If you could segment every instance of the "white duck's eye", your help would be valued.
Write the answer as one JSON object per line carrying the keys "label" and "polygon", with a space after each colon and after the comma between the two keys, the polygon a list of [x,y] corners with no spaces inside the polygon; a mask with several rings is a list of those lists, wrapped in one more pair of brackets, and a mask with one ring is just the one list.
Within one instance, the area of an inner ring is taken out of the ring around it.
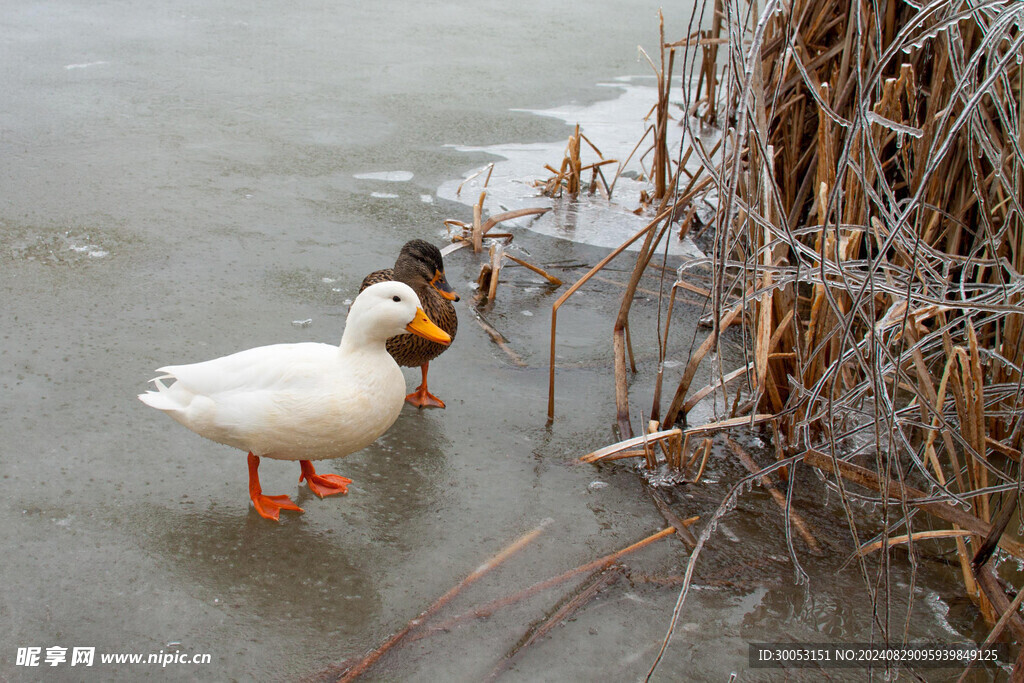
{"label": "white duck's eye", "polygon": [[393,297],[393,301],[396,302],[401,302],[401,298],[397,295],[396,295],[394,296]]}

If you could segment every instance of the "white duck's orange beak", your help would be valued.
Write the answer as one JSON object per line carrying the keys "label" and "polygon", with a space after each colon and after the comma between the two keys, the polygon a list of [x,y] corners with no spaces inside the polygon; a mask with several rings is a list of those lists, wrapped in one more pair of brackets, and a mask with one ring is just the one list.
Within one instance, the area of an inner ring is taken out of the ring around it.
{"label": "white duck's orange beak", "polygon": [[446,345],[450,344],[451,340],[450,335],[440,328],[430,320],[422,309],[417,307],[416,315],[412,321],[406,326],[406,330],[411,333],[431,341]]}

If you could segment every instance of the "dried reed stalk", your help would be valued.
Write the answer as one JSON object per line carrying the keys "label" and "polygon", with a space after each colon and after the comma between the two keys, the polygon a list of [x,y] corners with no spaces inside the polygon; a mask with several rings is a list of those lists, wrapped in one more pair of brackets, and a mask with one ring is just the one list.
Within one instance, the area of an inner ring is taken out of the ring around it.
{"label": "dried reed stalk", "polygon": [[[1014,600],[1008,605],[979,648],[983,649],[991,645],[999,638],[1006,627],[1018,612],[1024,598],[1024,591],[1018,591]],[[957,683],[961,683],[965,681],[968,673],[975,662],[971,660],[958,679]],[[1018,680],[1021,670],[1015,666],[1011,680],[1014,681]]]}
{"label": "dried reed stalk", "polygon": [[481,227],[481,231],[482,235],[487,235],[490,230],[501,222],[532,215],[542,215],[552,209],[549,207],[538,207],[536,208],[527,208],[514,210],[497,214],[489,218]]}
{"label": "dried reed stalk", "polygon": [[505,212],[492,216],[486,221],[482,221],[483,206],[487,191],[483,191],[473,209],[474,220],[471,225],[455,219],[447,219],[443,221],[450,233],[452,228],[458,228],[461,233],[452,237],[453,241],[461,242],[458,246],[452,247],[450,246],[441,251],[443,256],[467,244],[473,244],[475,254],[482,251],[483,240],[484,236],[512,238],[510,234],[488,235],[489,231],[501,222],[532,215],[542,215],[550,211],[550,207],[526,208]]}
{"label": "dried reed stalk", "polygon": [[690,520],[684,520],[675,513],[664,498],[663,493],[654,487],[648,486],[647,490],[659,511],[668,523],[674,527],[681,541],[691,549],[696,546],[696,540],[687,527],[697,521],[697,518],[690,518]]}
{"label": "dried reed stalk", "polygon": [[940,530],[916,532],[911,535],[909,534],[885,538],[881,540],[864,544],[857,550],[857,554],[863,556],[874,552],[886,546],[892,546],[910,543],[912,541],[931,539],[935,539],[952,538],[956,539],[971,535],[970,531],[959,529],[953,529],[951,530]]}
{"label": "dried reed stalk", "polygon": [[[589,187],[591,195],[600,187],[605,197],[610,198],[614,182],[611,186],[605,181],[601,168],[607,164],[616,163],[616,159],[605,159],[599,149],[581,132],[579,124],[576,124],[574,134],[569,138],[559,170],[548,165],[544,167],[554,175],[547,180],[535,183],[541,187],[544,194],[551,197],[560,196],[564,187],[573,199],[577,197],[583,185],[582,176],[585,171],[591,171],[592,177]],[[584,142],[597,154],[599,161],[588,164],[582,164],[581,149]],[[600,186],[596,181],[599,176],[603,182]]]}
{"label": "dried reed stalk", "polygon": [[523,535],[468,575],[462,581],[440,597],[421,614],[412,620],[401,630],[390,637],[380,646],[369,653],[338,679],[339,683],[347,683],[357,678],[367,671],[377,660],[396,645],[412,631],[420,626],[428,619],[436,613],[462,590],[500,565],[539,536],[550,523],[550,520],[544,520],[537,527]]}
{"label": "dried reed stalk", "polygon": [[529,630],[523,640],[519,643],[507,654],[484,680],[489,681],[495,680],[503,673],[532,645],[548,635],[552,630],[596,597],[599,592],[607,588],[621,577],[623,572],[620,566],[598,572],[584,583],[572,598],[568,600],[553,613],[539,624]]}
{"label": "dried reed stalk", "polygon": [[477,312],[474,318],[479,325],[488,335],[491,339],[509,358],[512,363],[519,367],[527,367],[527,363],[511,346],[505,336],[496,329]]}
{"label": "dried reed stalk", "polygon": [[492,243],[489,251],[490,265],[489,276],[486,289],[487,293],[486,298],[487,302],[493,302],[495,298],[502,264],[503,247],[499,244]]}
{"label": "dried reed stalk", "polygon": [[784,494],[780,492],[768,474],[760,475],[760,469],[749,455],[732,439],[725,435],[725,440],[729,449],[746,468],[754,475],[759,475],[760,484],[765,488],[782,511],[787,520],[787,524],[791,522],[813,554],[823,556],[824,552],[811,530],[810,526],[798,512],[790,507]]}
{"label": "dried reed stalk", "polygon": [[[617,551],[591,561],[548,579],[536,583],[515,593],[478,606],[469,611],[451,618],[433,627],[430,632],[446,631],[467,620],[488,617],[499,609],[519,602],[538,593],[584,574],[607,569],[622,558],[674,533],[675,527],[667,527],[639,541]],[[695,517],[682,522],[687,526],[694,524],[699,518]],[[412,640],[425,636],[428,632],[424,632]]]}
{"label": "dried reed stalk", "polygon": [[473,220],[471,238],[474,253],[479,253],[482,249],[483,232],[482,219],[483,206],[486,195],[486,191],[482,191],[477,202],[473,207]]}
{"label": "dried reed stalk", "polygon": [[646,445],[663,441],[668,442],[670,449],[681,449],[683,431],[677,428],[643,435],[638,437],[631,438],[603,448],[580,457],[580,461],[586,463],[593,463],[634,448],[639,445]]}
{"label": "dried reed stalk", "polygon": [[544,277],[552,286],[557,287],[563,284],[562,280],[548,273],[539,267],[531,264],[524,260],[514,256],[506,252],[502,256]]}

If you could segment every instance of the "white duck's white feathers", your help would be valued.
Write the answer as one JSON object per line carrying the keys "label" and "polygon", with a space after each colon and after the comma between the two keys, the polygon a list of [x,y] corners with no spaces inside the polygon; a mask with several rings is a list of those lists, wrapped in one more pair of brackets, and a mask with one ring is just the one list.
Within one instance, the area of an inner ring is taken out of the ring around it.
{"label": "white duck's white feathers", "polygon": [[389,428],[402,410],[406,389],[403,373],[385,349],[386,339],[405,332],[420,303],[413,290],[400,282],[384,282],[363,291],[352,304],[340,346],[318,343],[279,344],[254,348],[205,362],[158,368],[161,375],[153,380],[157,389],[138,396],[144,403],[160,410],[203,437],[265,457],[287,460],[310,460],[342,457],[368,446]]}

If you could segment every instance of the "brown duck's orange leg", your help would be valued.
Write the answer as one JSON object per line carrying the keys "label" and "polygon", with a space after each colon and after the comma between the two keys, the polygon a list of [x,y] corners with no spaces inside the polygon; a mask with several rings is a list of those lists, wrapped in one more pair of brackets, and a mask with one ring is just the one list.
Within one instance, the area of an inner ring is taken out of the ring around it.
{"label": "brown duck's orange leg", "polygon": [[307,460],[299,460],[301,471],[299,480],[300,484],[305,478],[312,492],[322,498],[329,495],[340,494],[347,494],[347,486],[352,480],[336,474],[328,474],[320,475],[316,473],[311,462]]}
{"label": "brown duck's orange leg", "polygon": [[258,473],[259,457],[250,452],[248,453],[249,487],[250,497],[256,510],[262,517],[279,522],[279,513],[280,509],[303,512],[302,508],[298,507],[287,495],[269,496],[262,494]]}
{"label": "brown duck's orange leg", "polygon": [[429,362],[421,364],[422,380],[421,385],[412,393],[406,396],[406,401],[419,408],[430,407],[445,408],[445,403],[440,399],[428,391],[427,384],[427,378]]}

